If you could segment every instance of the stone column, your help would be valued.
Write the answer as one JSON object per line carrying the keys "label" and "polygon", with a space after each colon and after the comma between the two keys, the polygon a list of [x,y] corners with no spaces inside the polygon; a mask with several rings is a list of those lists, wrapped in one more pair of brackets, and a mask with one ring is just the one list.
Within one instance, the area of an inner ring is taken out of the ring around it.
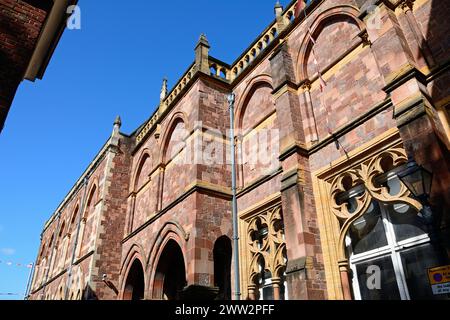
{"label": "stone column", "polygon": [[156,204],[155,211],[156,213],[162,210],[163,202],[164,180],[165,172],[165,168],[164,166],[160,166],[159,170],[158,181],[158,186]]}
{"label": "stone column", "polygon": [[248,296],[249,300],[253,300],[252,301],[256,300],[257,296],[256,294],[257,286],[253,284],[252,284],[248,286]]}
{"label": "stone column", "polygon": [[273,278],[272,281],[273,292],[274,296],[274,300],[281,300],[281,279],[279,278]]}
{"label": "stone column", "polygon": [[280,148],[283,173],[281,189],[282,206],[288,261],[286,275],[289,297],[294,300],[325,299],[324,282],[319,276],[323,271],[323,267],[318,261],[320,239],[317,228],[310,227],[311,221],[316,221],[316,214],[307,154],[305,144],[305,135],[303,127],[304,116],[300,107],[295,80],[293,63],[286,43],[281,43],[270,58],[273,81],[275,89],[273,93],[276,105],[277,116],[280,132]]}
{"label": "stone column", "polygon": [[403,0],[400,5],[406,17],[410,31],[413,35],[416,42],[415,44],[417,48],[420,53],[416,58],[418,61],[423,58],[419,55],[422,55],[426,62],[429,67],[431,68],[435,66],[435,62],[432,55],[431,51],[428,45],[418,24],[413,12],[413,8],[415,0]]}
{"label": "stone column", "polygon": [[339,267],[341,283],[344,300],[352,300],[352,297],[350,285],[350,270],[348,260],[343,260],[345,261],[339,261]]}
{"label": "stone column", "polygon": [[136,192],[132,192],[131,194],[131,198],[130,211],[128,224],[127,229],[127,233],[129,234],[133,232],[134,215],[135,211],[136,197]]}
{"label": "stone column", "polygon": [[303,83],[302,87],[304,95],[305,107],[305,117],[306,115],[309,130],[308,131],[308,135],[305,137],[306,141],[315,142],[319,141],[319,135],[317,127],[316,122],[314,111],[314,107],[312,103],[311,92],[311,83],[308,79]]}

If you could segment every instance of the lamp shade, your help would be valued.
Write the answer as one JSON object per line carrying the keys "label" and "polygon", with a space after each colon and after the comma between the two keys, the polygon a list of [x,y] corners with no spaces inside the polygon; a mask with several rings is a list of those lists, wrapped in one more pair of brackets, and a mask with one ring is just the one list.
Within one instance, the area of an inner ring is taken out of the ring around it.
{"label": "lamp shade", "polygon": [[420,166],[413,160],[410,160],[407,164],[405,169],[398,173],[399,178],[416,198],[423,199],[427,199],[431,193],[432,181],[433,176],[431,172]]}

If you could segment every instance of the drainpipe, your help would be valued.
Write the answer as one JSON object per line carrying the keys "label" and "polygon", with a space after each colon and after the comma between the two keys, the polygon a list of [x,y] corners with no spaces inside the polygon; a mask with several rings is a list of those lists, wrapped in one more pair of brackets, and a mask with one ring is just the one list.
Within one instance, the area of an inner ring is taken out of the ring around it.
{"label": "drainpipe", "polygon": [[60,212],[59,210],[57,219],[58,219],[57,227],[55,231],[55,233],[53,237],[53,241],[51,250],[50,257],[48,264],[48,267],[46,271],[45,280],[43,291],[42,295],[41,300],[44,300],[45,298],[46,289],[49,275],[50,271],[50,267],[51,267],[53,263],[54,251],[55,247],[59,233],[61,216],[61,210]]}
{"label": "drainpipe", "polygon": [[74,246],[73,248],[71,262],[69,268],[68,277],[65,290],[64,299],[64,300],[68,300],[69,291],[69,287],[72,279],[72,276],[73,268],[76,256],[76,250],[78,246],[79,234],[80,233],[82,217],[84,213],[85,209],[85,205],[87,193],[87,188],[89,180],[89,178],[85,176],[84,180],[83,185],[85,189],[84,192],[81,205],[78,219],[77,224],[77,230],[75,238]]}
{"label": "drainpipe", "polygon": [[[27,285],[24,297],[24,300],[28,300],[29,298],[29,293],[31,289],[31,282],[34,276],[35,269],[35,265],[34,262],[31,266],[28,278]],[[37,260],[39,257],[36,259]]]}
{"label": "drainpipe", "polygon": [[227,96],[227,99],[229,104],[230,118],[230,131],[231,153],[232,181],[232,209],[233,231],[234,255],[234,263],[235,285],[235,300],[239,301],[241,298],[240,286],[239,253],[239,243],[238,220],[237,195],[236,194],[237,189],[236,186],[236,149],[234,127],[235,126],[234,111],[235,96],[233,92]]}

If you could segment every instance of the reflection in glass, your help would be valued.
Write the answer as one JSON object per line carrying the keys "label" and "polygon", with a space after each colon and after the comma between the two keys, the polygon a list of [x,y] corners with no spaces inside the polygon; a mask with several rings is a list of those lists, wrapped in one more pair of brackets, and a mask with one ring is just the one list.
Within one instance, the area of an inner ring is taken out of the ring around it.
{"label": "reflection in glass", "polygon": [[418,214],[416,210],[409,206],[405,204],[397,204],[393,205],[387,205],[386,207],[389,215],[389,219],[393,226],[395,235],[397,241],[401,241],[426,234],[427,232],[427,227],[424,222],[423,218]]}
{"label": "reflection in glass", "polygon": [[405,276],[409,291],[410,297],[412,299],[417,299],[421,300],[430,299],[450,299],[450,295],[434,296],[428,278],[428,269],[436,267],[446,263],[438,258],[442,255],[430,243],[419,247],[412,248],[401,253],[402,262],[403,262]]}
{"label": "reflection in glass", "polygon": [[[389,256],[367,261],[356,265],[360,289],[362,300],[399,300],[401,299],[391,257]],[[367,272],[370,266],[376,266],[382,271],[379,275]],[[373,287],[374,281],[375,281],[373,277],[376,277],[379,276],[380,284],[380,288]]]}
{"label": "reflection in glass", "polygon": [[272,283],[272,276],[270,272],[266,270],[261,273],[259,287],[260,285],[260,299],[263,300],[274,300],[274,293]]}
{"label": "reflection in glass", "polygon": [[362,253],[386,246],[388,243],[384,227],[379,204],[374,201],[370,206],[366,214],[361,218],[355,221],[351,228],[349,233],[351,240],[354,255]]}

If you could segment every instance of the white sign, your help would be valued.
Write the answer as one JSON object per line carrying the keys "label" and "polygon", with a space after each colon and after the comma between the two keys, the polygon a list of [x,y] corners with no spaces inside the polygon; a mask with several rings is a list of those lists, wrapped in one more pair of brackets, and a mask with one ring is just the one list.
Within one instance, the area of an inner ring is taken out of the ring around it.
{"label": "white sign", "polygon": [[450,283],[446,283],[444,284],[440,284],[434,285],[432,286],[433,294],[435,295],[439,295],[446,294],[450,293]]}

